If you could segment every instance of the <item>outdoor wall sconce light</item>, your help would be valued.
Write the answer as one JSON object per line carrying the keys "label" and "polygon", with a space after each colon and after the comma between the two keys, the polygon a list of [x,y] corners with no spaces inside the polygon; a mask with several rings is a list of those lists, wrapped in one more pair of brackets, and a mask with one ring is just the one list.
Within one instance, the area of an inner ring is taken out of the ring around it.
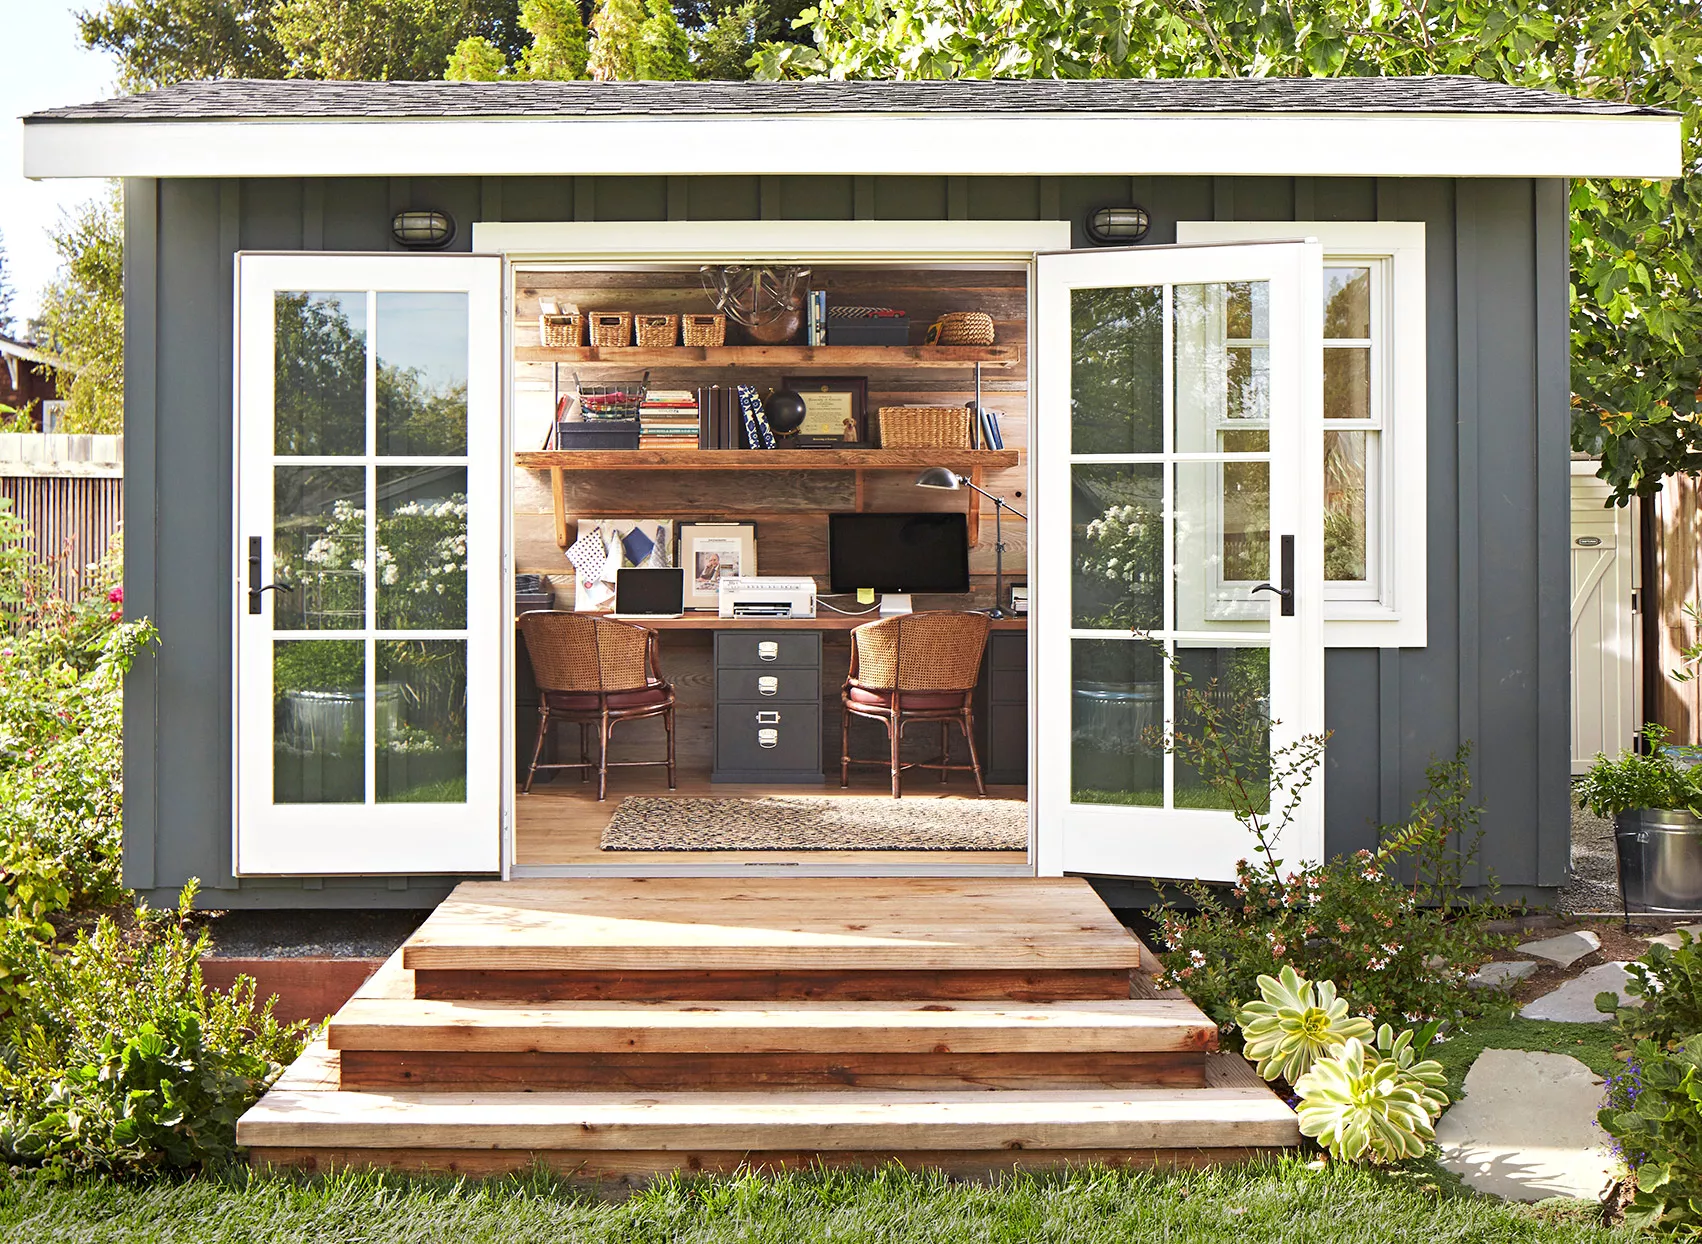
{"label": "outdoor wall sconce light", "polygon": [[1099,246],[1132,244],[1141,241],[1149,231],[1150,219],[1146,209],[1136,205],[1119,207],[1100,207],[1089,214],[1085,225],[1087,236],[1092,243]]}
{"label": "outdoor wall sconce light", "polygon": [[443,249],[453,240],[456,230],[455,220],[448,213],[434,210],[403,210],[394,216],[392,222],[392,236],[401,246],[411,249]]}

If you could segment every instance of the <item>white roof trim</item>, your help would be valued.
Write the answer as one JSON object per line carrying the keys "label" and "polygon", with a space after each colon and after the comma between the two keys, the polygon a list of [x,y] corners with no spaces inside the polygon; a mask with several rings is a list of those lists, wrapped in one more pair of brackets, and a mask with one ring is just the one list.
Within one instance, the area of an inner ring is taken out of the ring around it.
{"label": "white roof trim", "polygon": [[24,174],[31,179],[93,177],[337,177],[360,176],[814,174],[907,175],[1200,175],[1670,178],[1682,174],[1680,117],[1546,114],[1249,113],[1173,114],[882,114],[795,116],[474,119],[470,118],[194,121],[32,121],[24,126]]}

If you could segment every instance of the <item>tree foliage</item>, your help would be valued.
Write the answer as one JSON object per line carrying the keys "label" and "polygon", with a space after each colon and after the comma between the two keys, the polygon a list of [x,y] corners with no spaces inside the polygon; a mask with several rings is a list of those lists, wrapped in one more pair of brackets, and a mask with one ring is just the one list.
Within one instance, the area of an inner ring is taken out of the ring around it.
{"label": "tree foliage", "polygon": [[1290,0],[1052,0],[819,0],[798,19],[813,27],[814,46],[770,42],[757,51],[758,76],[767,78],[1248,77],[1467,74],[1508,83],[1678,111],[1684,116],[1684,177],[1672,183],[1579,180],[1572,188],[1573,447],[1597,454],[1618,502],[1654,493],[1668,473],[1702,473],[1702,127],[1702,0]]}
{"label": "tree foliage", "polygon": [[59,390],[67,402],[61,428],[70,432],[119,433],[123,431],[123,230],[117,187],[104,198],[92,200],[62,218],[52,238],[62,265],[59,275],[44,291],[37,330],[41,345],[64,362],[57,375]]}
{"label": "tree foliage", "polygon": [[120,85],[127,90],[139,90],[182,80],[228,77],[271,78],[284,76],[287,65],[273,30],[274,0],[106,0],[100,7],[77,12],[79,30],[86,46],[112,54],[118,59]]}

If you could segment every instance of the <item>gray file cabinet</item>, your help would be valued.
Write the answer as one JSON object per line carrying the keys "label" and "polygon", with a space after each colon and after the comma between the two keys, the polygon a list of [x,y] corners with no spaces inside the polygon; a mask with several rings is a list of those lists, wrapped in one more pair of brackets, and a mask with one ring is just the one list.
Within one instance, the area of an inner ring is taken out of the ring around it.
{"label": "gray file cabinet", "polygon": [[1028,781],[1028,694],[1027,635],[1025,631],[993,631],[989,636],[975,699],[977,738],[986,782],[995,784],[1022,785]]}
{"label": "gray file cabinet", "polygon": [[818,631],[780,630],[715,631],[715,698],[713,782],[819,783],[823,775],[821,701],[822,636]]}

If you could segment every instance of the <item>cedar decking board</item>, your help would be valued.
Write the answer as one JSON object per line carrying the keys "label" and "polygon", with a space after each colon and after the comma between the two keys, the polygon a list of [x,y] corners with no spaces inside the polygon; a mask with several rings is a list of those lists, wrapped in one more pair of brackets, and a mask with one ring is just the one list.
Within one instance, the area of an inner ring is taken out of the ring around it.
{"label": "cedar decking board", "polygon": [[1188,1000],[1153,996],[1139,944],[1079,879],[655,878],[464,884],[357,993],[304,1055],[238,1125],[252,1162],[315,1170],[351,1165],[492,1176],[540,1164],[583,1179],[636,1182],[665,1172],[898,1162],[965,1175],[1088,1164],[1145,1165],[1225,1161],[1298,1144],[1296,1118],[1237,1056],[1215,1055],[1216,1026]]}

